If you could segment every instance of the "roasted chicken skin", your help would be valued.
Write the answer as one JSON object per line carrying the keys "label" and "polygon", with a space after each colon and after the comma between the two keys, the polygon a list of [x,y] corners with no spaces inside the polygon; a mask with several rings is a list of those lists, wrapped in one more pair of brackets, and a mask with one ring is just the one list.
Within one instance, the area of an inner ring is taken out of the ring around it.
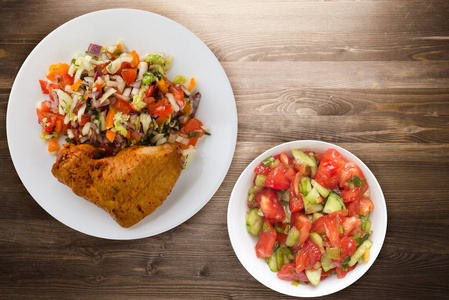
{"label": "roasted chicken skin", "polygon": [[133,146],[120,151],[116,156],[103,157],[103,151],[93,146],[85,144],[78,145],[70,144],[65,144],[59,152],[55,163],[52,168],[52,174],[62,183],[72,188],[75,194],[84,198],[108,212],[120,226],[127,228],[135,225],[158,208],[171,192],[183,169],[184,159],[178,146],[168,143],[161,146]]}

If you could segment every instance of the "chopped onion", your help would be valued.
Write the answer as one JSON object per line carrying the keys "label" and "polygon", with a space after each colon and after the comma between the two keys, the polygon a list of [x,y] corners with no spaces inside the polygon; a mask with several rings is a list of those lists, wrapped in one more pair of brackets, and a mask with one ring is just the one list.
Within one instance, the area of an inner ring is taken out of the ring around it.
{"label": "chopped onion", "polygon": [[142,82],[142,80],[137,80],[139,81],[136,81],[130,84],[131,87],[137,88],[141,88]]}
{"label": "chopped onion", "polygon": [[135,86],[132,90],[131,94],[134,96],[139,94],[140,88],[135,88]]}
{"label": "chopped onion", "polygon": [[90,54],[96,57],[99,57],[101,53],[102,47],[102,46],[94,44],[91,43],[88,48],[87,52],[86,53]]}
{"label": "chopped onion", "polygon": [[181,84],[182,85],[180,85],[184,93],[188,96],[190,96],[191,95],[190,90],[189,92],[185,86]]}
{"label": "chopped onion", "polygon": [[185,138],[181,136],[177,136],[176,138],[176,142],[178,142],[182,144],[187,145],[189,144],[189,139]]}
{"label": "chopped onion", "polygon": [[122,95],[124,94],[114,93],[114,95],[115,97],[125,101],[128,101],[130,97],[128,96]]}
{"label": "chopped onion", "polygon": [[86,136],[89,133],[91,126],[92,123],[91,122],[87,122],[83,127],[82,131],[82,135]]}
{"label": "chopped onion", "polygon": [[123,96],[128,97],[130,96],[131,92],[131,88],[125,88],[123,92]]}
{"label": "chopped onion", "polygon": [[81,121],[81,118],[85,111],[86,107],[86,103],[84,103],[80,108],[77,115],[79,121],[80,119]]}
{"label": "chopped onion", "polygon": [[99,104],[101,105],[104,101],[112,95],[117,92],[114,88],[111,88],[109,89],[103,94],[99,100]]}
{"label": "chopped onion", "polygon": [[103,61],[107,61],[111,59],[110,58],[106,52],[102,52],[101,54],[101,58]]}
{"label": "chopped onion", "polygon": [[117,86],[117,89],[122,93],[126,86],[126,83],[124,82],[119,82]]}
{"label": "chopped onion", "polygon": [[138,67],[139,71],[138,73],[137,80],[139,80],[143,79],[143,74],[147,72],[148,68],[148,66],[147,62],[143,61],[144,62],[140,62]]}
{"label": "chopped onion", "polygon": [[199,104],[201,99],[201,95],[198,91],[196,94],[189,98],[192,100],[192,110],[191,117],[194,117],[196,113],[199,106]]}
{"label": "chopped onion", "polygon": [[94,82],[97,81],[98,78],[102,76],[102,73],[99,71],[98,71],[95,73]]}
{"label": "chopped onion", "polygon": [[95,91],[97,92],[92,92],[88,93],[89,97],[95,100],[96,99],[99,97],[100,93],[100,91]]}
{"label": "chopped onion", "polygon": [[166,93],[166,95],[169,101],[172,106],[173,110],[176,112],[178,112],[180,109],[177,103],[176,102],[176,101],[173,94],[171,93]]}

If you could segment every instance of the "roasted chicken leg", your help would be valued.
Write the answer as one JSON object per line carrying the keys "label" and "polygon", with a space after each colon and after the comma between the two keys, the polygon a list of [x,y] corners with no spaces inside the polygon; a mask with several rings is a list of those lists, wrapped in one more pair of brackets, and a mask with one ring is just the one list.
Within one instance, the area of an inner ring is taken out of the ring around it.
{"label": "roasted chicken leg", "polygon": [[135,225],[159,207],[171,192],[183,169],[184,161],[181,151],[178,146],[171,144],[153,147],[147,146],[133,146],[120,151],[116,156],[104,157],[102,151],[93,146],[84,144],[79,145],[65,144],[58,154],[56,161],[52,168],[53,175],[62,183],[72,188],[73,192],[102,208],[112,216],[119,225],[126,228]]}

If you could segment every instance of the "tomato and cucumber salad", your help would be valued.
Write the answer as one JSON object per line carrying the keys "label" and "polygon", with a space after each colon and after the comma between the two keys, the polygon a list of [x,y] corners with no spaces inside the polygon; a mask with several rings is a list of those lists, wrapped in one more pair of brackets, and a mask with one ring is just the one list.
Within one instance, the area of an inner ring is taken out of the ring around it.
{"label": "tomato and cucumber salad", "polygon": [[38,103],[36,110],[38,120],[41,127],[41,138],[49,142],[48,151],[54,153],[59,150],[58,137],[64,135],[67,142],[78,144],[88,143],[105,150],[107,155],[113,155],[122,149],[134,145],[160,145],[168,142],[180,145],[188,155],[194,153],[194,147],[200,137],[208,134],[204,125],[195,115],[202,95],[196,91],[195,79],[179,75],[169,80],[166,74],[172,63],[172,56],[157,52],[151,52],[139,55],[135,50],[131,51],[121,42],[115,45],[102,46],[91,43],[85,53],[77,53],[69,64],[59,63],[50,66],[45,80],[39,80],[42,93],[48,96],[46,100]]}
{"label": "tomato and cucumber salad", "polygon": [[270,270],[277,273],[278,278],[289,281],[296,285],[300,283],[316,285],[327,277],[336,273],[337,278],[343,278],[360,263],[369,262],[372,229],[369,217],[375,206],[370,199],[369,186],[362,171],[355,163],[345,160],[337,150],[329,149],[323,153],[293,149],[294,150],[265,158],[255,169],[254,186],[249,189],[247,203],[249,210],[246,216],[246,226],[249,233],[259,238],[255,248],[256,256],[265,259]]}

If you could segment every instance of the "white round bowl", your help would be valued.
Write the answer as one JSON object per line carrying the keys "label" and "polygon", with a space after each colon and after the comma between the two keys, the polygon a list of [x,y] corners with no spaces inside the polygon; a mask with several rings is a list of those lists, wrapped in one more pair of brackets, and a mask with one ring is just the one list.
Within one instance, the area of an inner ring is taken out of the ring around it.
{"label": "white round bowl", "polygon": [[[385,238],[387,226],[387,212],[385,200],[380,186],[370,169],[358,158],[347,150],[333,144],[314,140],[301,140],[286,143],[276,146],[263,153],[251,162],[241,174],[234,187],[229,202],[227,220],[229,236],[234,250],[238,258],[247,271],[257,280],[269,288],[283,294],[299,297],[317,297],[334,293],[347,287],[359,279],[372,265],[380,252]],[[258,238],[247,233],[245,215],[248,210],[247,204],[248,190],[253,186],[254,170],[259,163],[267,157],[294,149],[306,150],[324,153],[329,147],[338,150],[344,158],[357,164],[363,172],[368,182],[371,193],[371,199],[376,206],[370,215],[373,233],[370,239],[373,243],[370,252],[370,262],[360,264],[342,279],[338,279],[335,274],[327,278],[317,286],[307,285],[293,286],[291,282],[278,279],[277,273],[271,271],[264,259],[256,257],[255,248]]]}

